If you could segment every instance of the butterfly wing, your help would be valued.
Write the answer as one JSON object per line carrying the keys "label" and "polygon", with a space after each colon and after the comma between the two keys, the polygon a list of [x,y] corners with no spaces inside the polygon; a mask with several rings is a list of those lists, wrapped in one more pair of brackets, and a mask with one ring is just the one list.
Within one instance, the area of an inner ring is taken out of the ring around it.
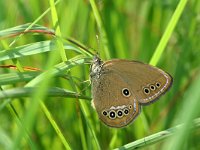
{"label": "butterfly wing", "polygon": [[94,106],[98,113],[99,118],[107,125],[113,127],[122,127],[127,125],[133,121],[138,115],[140,112],[140,106],[133,93],[126,93],[129,95],[124,96],[121,89],[128,88],[126,87],[131,88],[124,80],[121,76],[117,74],[113,71],[108,68],[102,68],[101,74],[97,78],[93,78],[92,81],[92,88],[93,102]]}
{"label": "butterfly wing", "polygon": [[173,80],[171,76],[167,73],[155,67],[135,61],[124,60],[118,59],[115,59],[108,61],[103,64],[103,68],[107,69],[114,72],[119,75],[130,88],[132,93],[134,94],[134,98],[141,104],[145,105],[155,101],[157,99],[169,89],[172,84]]}

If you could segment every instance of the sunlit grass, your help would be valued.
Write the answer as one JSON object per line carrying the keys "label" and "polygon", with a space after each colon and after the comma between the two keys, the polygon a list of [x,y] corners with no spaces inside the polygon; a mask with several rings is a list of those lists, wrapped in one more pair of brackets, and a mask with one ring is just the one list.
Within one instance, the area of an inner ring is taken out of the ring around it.
{"label": "sunlit grass", "polygon": [[[167,2],[163,1],[97,1],[93,0],[87,1],[76,0],[72,1],[58,1],[55,5],[53,0],[45,1],[38,1],[32,0],[28,3],[20,1],[12,1],[0,2],[1,9],[0,18],[0,84],[1,88],[0,97],[0,149],[85,149],[133,149],[139,147],[145,149],[200,149],[199,138],[200,138],[199,121],[200,113],[198,108],[200,100],[199,86],[200,86],[199,74],[200,64],[200,46],[199,42],[200,26],[198,18],[200,10],[200,1],[196,0],[189,1],[185,0]],[[103,60],[114,58],[120,58],[133,59],[152,64],[170,73],[175,78],[171,90],[161,97],[159,101],[143,108],[142,113],[133,124],[121,129],[115,129],[107,127],[100,122],[95,111],[90,104],[91,96],[89,78],[89,65],[92,60],[92,55],[98,52]],[[10,14],[11,10],[16,13]]]}

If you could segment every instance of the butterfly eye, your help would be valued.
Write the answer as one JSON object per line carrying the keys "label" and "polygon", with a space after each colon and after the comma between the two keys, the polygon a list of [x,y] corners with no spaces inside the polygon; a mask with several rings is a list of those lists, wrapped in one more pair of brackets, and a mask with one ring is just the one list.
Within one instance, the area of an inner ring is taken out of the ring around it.
{"label": "butterfly eye", "polygon": [[126,107],[124,110],[124,114],[127,115],[129,114],[129,111]]}
{"label": "butterfly eye", "polygon": [[118,110],[117,113],[117,117],[121,118],[123,115],[123,114],[122,110]]}
{"label": "butterfly eye", "polygon": [[107,116],[107,112],[105,111],[104,111],[101,113],[105,116]]}
{"label": "butterfly eye", "polygon": [[150,85],[150,89],[153,91],[157,88],[153,85]]}
{"label": "butterfly eye", "polygon": [[156,84],[157,89],[158,88],[162,85],[158,82]]}
{"label": "butterfly eye", "polygon": [[132,94],[130,93],[129,89],[125,88],[121,90],[123,91],[122,92],[123,96],[128,97]]}
{"label": "butterfly eye", "polygon": [[150,92],[149,88],[145,88],[143,89],[145,94],[149,94]]}
{"label": "butterfly eye", "polygon": [[115,111],[111,110],[109,113],[109,118],[111,119],[115,119],[116,118],[116,114]]}

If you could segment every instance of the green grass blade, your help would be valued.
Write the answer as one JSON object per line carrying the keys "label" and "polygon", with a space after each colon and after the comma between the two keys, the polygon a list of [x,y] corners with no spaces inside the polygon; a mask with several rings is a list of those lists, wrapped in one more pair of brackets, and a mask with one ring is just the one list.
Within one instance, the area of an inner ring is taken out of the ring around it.
{"label": "green grass blade", "polygon": [[40,72],[36,72],[38,71],[34,72],[24,72],[20,73],[22,72],[17,73],[13,72],[14,73],[0,74],[0,86],[10,84],[14,84],[18,82],[26,82],[31,80],[36,77],[36,76],[40,74]]}
{"label": "green grass blade", "polygon": [[92,59],[91,58],[85,57],[78,57],[71,59],[65,62],[61,62],[63,63],[58,64],[51,69],[47,71],[44,72],[31,81],[25,86],[28,87],[34,86],[40,83],[45,77],[47,75],[52,74],[50,75],[55,76],[59,74],[62,74],[63,72],[68,70],[75,66],[83,64],[88,61]]}
{"label": "green grass blade", "polygon": [[[199,108],[200,104],[200,93],[198,89],[199,89],[200,81],[200,73],[196,81],[194,81],[192,85],[185,95],[184,99],[185,98],[186,99],[184,102],[181,110],[185,110],[183,111],[187,113],[180,112],[177,118],[180,118],[180,122],[184,122],[184,126],[182,126],[180,131],[179,131],[168,141],[166,141],[165,145],[163,148],[163,150],[169,150],[171,149],[182,150],[185,142],[189,140],[189,133],[190,133],[188,128],[190,128],[191,127],[193,123],[192,121],[200,112]],[[190,101],[188,106],[188,100]]]}
{"label": "green grass blade", "polygon": [[[171,148],[176,149],[200,149],[199,136],[199,124],[196,129],[191,129],[193,124],[186,123],[200,116],[198,109],[198,87],[195,82],[199,83],[196,77],[199,76],[200,56],[199,28],[200,24],[199,20],[200,4],[199,0],[157,1],[98,1],[94,0],[86,1],[75,0],[71,1],[58,0],[55,5],[56,0],[40,1],[31,0],[29,1],[0,1],[1,12],[0,17],[0,87],[0,149],[81,149],[85,150],[123,148],[133,149],[137,147],[144,149],[164,149]],[[158,66],[171,74],[174,80],[172,88],[155,103],[144,107],[139,117],[131,124],[123,128],[115,129],[105,126],[98,118],[98,113],[92,109],[90,102],[91,98],[91,88],[88,82],[90,72],[89,64],[96,53],[96,48],[102,59],[116,58],[133,59],[146,62],[152,57],[150,64]],[[41,71],[27,72],[29,68],[37,68]],[[63,62],[65,55],[67,53],[67,61]],[[180,128],[175,128],[180,124]]]}
{"label": "green grass blade", "polygon": [[170,20],[164,33],[155,51],[155,52],[150,61],[150,64],[155,66],[160,58],[166,46],[167,42],[168,42],[170,37],[171,37],[173,31],[181,15],[182,14],[188,0],[180,0],[180,1],[173,15]]}
{"label": "green grass blade", "polygon": [[[40,103],[41,103],[41,99],[42,101],[46,96],[47,91],[49,86],[50,86],[50,82],[49,81],[53,82],[53,74],[45,72],[45,76],[42,77],[40,83],[40,84],[37,89],[32,95],[31,97],[32,101],[31,106],[30,104],[28,108],[29,110],[26,115],[25,115],[23,124],[25,125],[28,130],[32,130],[33,124],[34,119]],[[47,70],[51,68],[56,62],[59,58],[59,56],[57,53],[53,53],[51,52],[48,60],[45,67],[46,67]],[[23,129],[19,129],[18,133],[17,134],[16,139],[13,145],[12,146],[13,149],[16,149],[20,143],[25,134],[25,132]],[[34,82],[35,80],[34,78],[32,83],[26,84],[28,88],[29,87],[33,87],[35,86]],[[37,81],[37,78],[36,79]]]}
{"label": "green grass blade", "polygon": [[[22,88],[16,88],[0,91],[0,101],[8,98],[18,98],[29,97],[34,93],[37,88],[38,87],[26,87]],[[75,98],[79,98],[89,100],[91,100],[91,98],[80,94],[72,91],[59,88],[53,87],[51,88],[49,88],[46,94],[47,96],[52,97],[62,97]]]}
{"label": "green grass blade", "polygon": [[[45,12],[41,14],[38,18],[33,21],[35,22],[33,22],[24,30],[25,32],[32,28],[38,21],[39,23],[39,19],[40,21],[50,10],[50,8],[48,8]],[[9,46],[11,47],[16,41],[20,39],[21,36],[22,38],[23,33],[19,36],[14,40],[13,40]],[[54,3],[56,4],[59,3],[60,0],[58,0]]]}
{"label": "green grass blade", "polygon": [[[151,145],[155,143],[159,143],[158,142],[170,137],[173,135],[175,135],[177,132],[178,131],[182,130],[182,127],[186,125],[185,124],[182,124],[178,125],[169,129],[156,133],[146,137],[130,143],[123,146],[119,148],[114,149],[117,150],[129,150],[143,148],[147,146]],[[186,129],[191,132],[192,130],[199,129],[200,127],[200,118],[195,119],[192,123],[191,121],[192,126],[189,127],[191,128]],[[177,143],[173,143],[174,145],[170,148],[174,149],[174,148],[176,144]]]}
{"label": "green grass blade", "polygon": [[[29,30],[31,34],[31,31],[40,31],[42,34],[46,33],[53,34],[54,32],[54,30],[52,30],[46,27],[36,24],[35,24],[31,26],[30,25],[32,24],[28,23],[26,24],[25,24],[14,27],[3,30],[0,31],[0,39],[8,37],[15,36],[19,34],[26,33],[27,31],[27,34]],[[40,32],[36,32],[38,33]]]}
{"label": "green grass blade", "polygon": [[0,127],[0,145],[2,149],[10,149],[11,148],[10,145],[12,144],[12,140],[7,133],[3,130],[1,126]]}
{"label": "green grass blade", "polygon": [[55,130],[57,134],[61,140],[63,144],[66,149],[67,150],[71,150],[71,148],[69,144],[66,140],[63,134],[62,133],[62,132],[53,118],[51,114],[47,108],[44,104],[44,103],[40,101],[40,105],[45,113],[46,116],[51,123],[51,124]]}
{"label": "green grass blade", "polygon": [[87,124],[88,126],[94,141],[96,145],[95,149],[101,150],[101,148],[96,135],[94,127],[93,128],[92,123],[90,119],[90,117],[91,119],[90,114],[88,110],[87,106],[84,101],[81,100],[79,101],[81,105],[80,105],[84,116]]}
{"label": "green grass blade", "polygon": [[[55,46],[56,46],[54,41],[40,41],[42,42],[38,42],[21,46],[14,48],[12,48],[8,50],[4,50],[0,51],[0,61],[3,61],[11,59],[19,58],[27,56],[29,56],[33,55],[47,52],[52,51],[54,51]],[[79,48],[74,46],[75,45],[70,45],[66,43],[64,46],[65,49],[67,50],[71,50],[81,53],[79,52],[83,53],[82,52]]]}
{"label": "green grass blade", "polygon": [[61,38],[58,37],[62,37],[59,24],[58,19],[57,11],[56,10],[54,0],[49,0],[51,10],[52,22],[55,29],[55,34],[57,35],[56,42],[58,50],[60,53],[60,55],[62,59],[62,61],[67,61],[66,52],[65,52],[63,44]]}
{"label": "green grass blade", "polygon": [[94,0],[90,0],[90,2],[94,15],[94,16],[96,20],[100,35],[100,37],[102,40],[102,42],[104,50],[105,53],[107,58],[110,58],[109,50],[108,45],[108,41],[105,29],[104,28],[101,17],[98,10]]}

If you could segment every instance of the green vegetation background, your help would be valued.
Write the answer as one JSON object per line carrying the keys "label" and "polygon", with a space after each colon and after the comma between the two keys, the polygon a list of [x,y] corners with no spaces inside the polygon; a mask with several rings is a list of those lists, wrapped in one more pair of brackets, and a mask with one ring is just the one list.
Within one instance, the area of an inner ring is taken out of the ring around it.
{"label": "green vegetation background", "polygon": [[[132,149],[139,146],[144,149],[200,149],[200,128],[191,129],[193,119],[200,117],[200,88],[200,39],[200,0],[191,0],[187,2],[175,27],[160,56],[152,60],[155,51],[177,7],[183,0],[147,0],[143,1],[137,0],[100,0],[96,1],[90,0],[59,0],[55,7],[52,0],[47,1],[33,0],[0,1],[0,65],[16,65],[18,70],[0,67],[0,84],[1,88],[0,99],[0,149],[85,149],[112,149],[116,148],[127,149]],[[114,58],[122,58],[141,61],[152,64],[170,73],[175,78],[171,90],[161,97],[159,101],[143,108],[140,116],[130,125],[121,129],[115,129],[107,127],[100,122],[95,111],[90,105],[91,95],[89,81],[89,64],[92,59],[92,55],[98,51],[103,60]],[[145,137],[161,131],[168,131],[169,135],[174,134],[171,138],[165,138],[161,140],[164,135],[160,135],[154,142]],[[32,29],[38,29],[35,24],[40,25],[41,33],[28,33],[19,35],[22,31],[26,30],[28,26]],[[65,40],[67,38],[72,38],[88,47],[88,52],[72,42]],[[182,123],[186,124],[176,132],[167,129]],[[42,69],[42,71],[30,72],[22,68],[26,66]],[[142,138],[143,147],[137,144],[125,147],[129,144]],[[49,32],[53,29],[58,37],[48,34],[44,34],[44,30]],[[53,71],[52,66],[57,66]],[[62,89],[68,90],[63,93]],[[62,90],[57,91],[56,87]]]}

